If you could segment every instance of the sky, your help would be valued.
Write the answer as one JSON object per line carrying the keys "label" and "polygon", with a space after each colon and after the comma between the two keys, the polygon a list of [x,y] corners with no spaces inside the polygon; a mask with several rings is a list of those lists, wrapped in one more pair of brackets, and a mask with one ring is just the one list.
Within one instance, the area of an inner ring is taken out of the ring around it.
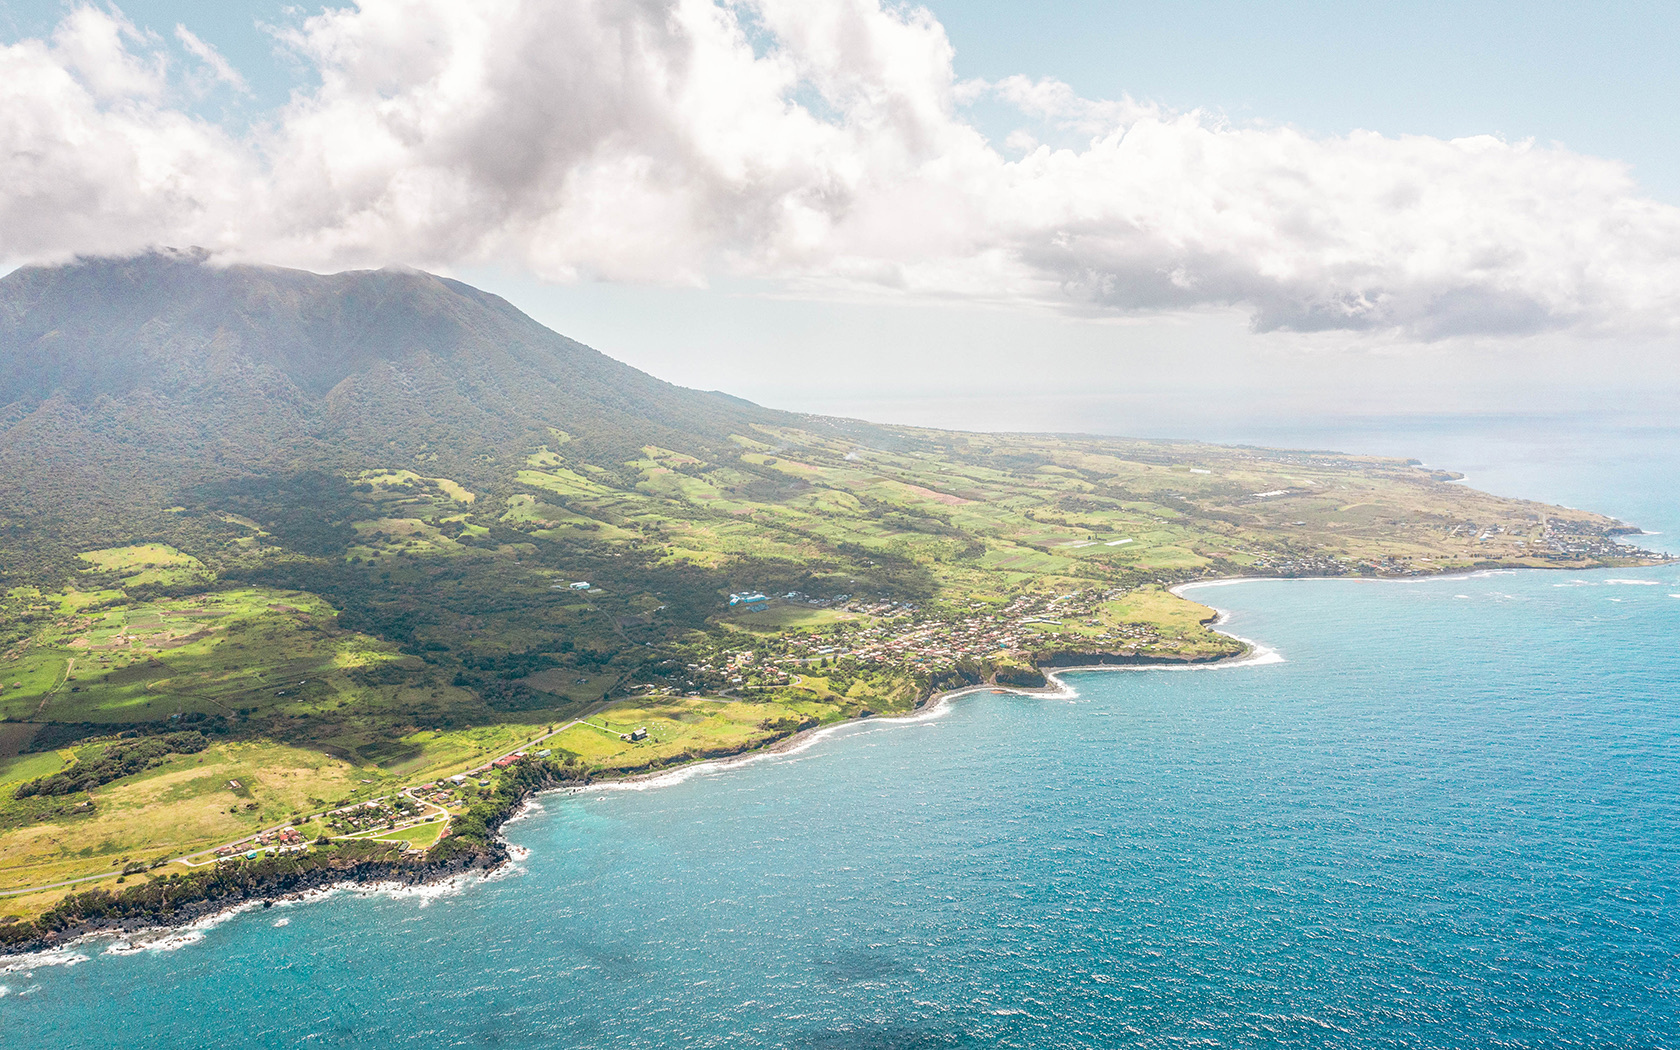
{"label": "sky", "polygon": [[194,243],[230,262],[259,261],[318,270],[402,264],[459,277],[503,295],[550,326],[662,377],[783,407],[943,426],[1228,437],[1311,417],[1628,410],[1662,418],[1680,402],[1680,146],[1668,108],[1680,93],[1680,6],[1639,3],[1016,3],[946,0],[923,7],[866,0],[367,0],[355,6],[150,0],[108,6],[0,0],[0,266]]}

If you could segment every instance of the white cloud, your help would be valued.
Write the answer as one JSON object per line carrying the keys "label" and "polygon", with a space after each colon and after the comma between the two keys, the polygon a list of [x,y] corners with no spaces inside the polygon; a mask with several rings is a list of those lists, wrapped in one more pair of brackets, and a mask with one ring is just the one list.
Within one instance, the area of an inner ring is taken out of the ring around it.
{"label": "white cloud", "polygon": [[[110,12],[75,9],[49,43],[27,40],[0,52],[0,253],[13,259],[200,242],[227,255],[325,268],[391,262],[438,267],[509,262],[550,278],[700,283],[719,273],[773,278],[809,292],[842,289],[1036,303],[1098,314],[1237,307],[1263,329],[1393,331],[1410,338],[1554,331],[1671,333],[1680,323],[1680,210],[1645,199],[1621,164],[1535,143],[1357,134],[1319,139],[1288,128],[1233,126],[1204,113],[1172,114],[1130,101],[1085,100],[1056,80],[957,81],[945,32],[925,10],[883,9],[879,0],[367,0],[299,22],[284,37],[320,74],[320,87],[296,95],[254,138],[239,140],[172,107],[159,43]],[[1001,150],[964,119],[962,106],[984,94],[1017,108],[1027,121],[1084,137],[1079,149],[1051,149],[1023,128]],[[230,84],[239,74],[182,26],[180,41]]]}
{"label": "white cloud", "polygon": [[157,244],[191,242],[222,249],[243,240],[237,219],[246,188],[261,177],[242,148],[214,127],[159,103],[168,88],[160,55],[131,53],[127,44],[151,42],[114,16],[85,9],[71,13],[49,43],[31,39],[0,49],[0,255],[12,260],[60,260],[76,253],[122,253]]}
{"label": "white cloud", "polygon": [[71,11],[56,28],[52,38],[52,54],[58,64],[74,73],[92,94],[103,100],[128,98],[157,99],[166,87],[167,60],[158,53],[136,55],[128,46],[135,43],[143,48],[156,41],[119,14],[83,7]]}
{"label": "white cloud", "polygon": [[219,51],[193,33],[184,24],[176,24],[175,35],[185,49],[204,64],[214,78],[240,92],[248,92],[248,86],[244,78]]}

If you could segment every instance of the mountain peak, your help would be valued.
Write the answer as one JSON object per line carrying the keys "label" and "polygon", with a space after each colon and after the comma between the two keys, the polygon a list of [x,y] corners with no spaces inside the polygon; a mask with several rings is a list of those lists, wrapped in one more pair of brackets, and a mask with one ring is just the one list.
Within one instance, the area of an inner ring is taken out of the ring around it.
{"label": "mountain peak", "polygon": [[[407,466],[422,458],[463,478],[507,477],[515,462],[557,429],[576,435],[595,462],[624,462],[648,444],[706,456],[758,423],[792,418],[732,397],[676,387],[557,334],[498,297],[460,282],[404,267],[322,274],[271,266],[215,264],[199,249],[22,268],[0,280],[0,403],[8,421],[0,446],[11,472],[51,463],[78,479],[70,490],[120,492],[123,478],[143,474],[173,486],[243,474],[303,469],[352,470]],[[33,495],[57,489],[36,472],[26,490]]]}

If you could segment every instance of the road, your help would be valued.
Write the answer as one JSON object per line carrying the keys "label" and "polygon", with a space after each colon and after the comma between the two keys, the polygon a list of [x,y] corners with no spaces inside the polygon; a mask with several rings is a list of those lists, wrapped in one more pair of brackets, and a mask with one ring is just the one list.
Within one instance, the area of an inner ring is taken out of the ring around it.
{"label": "road", "polygon": [[[611,706],[614,701],[604,701],[592,707],[576,718],[509,751],[493,757],[462,772],[469,774],[489,769],[496,761],[531,748],[579,724],[589,724],[586,719]],[[165,863],[181,863],[189,867],[198,867],[215,861],[214,852],[223,846],[238,846],[253,843],[259,836],[293,826],[291,821],[254,832],[235,840],[173,858]],[[118,873],[106,872],[46,884],[14,889],[0,890],[0,898],[50,890],[83,883],[109,879]],[[346,811],[373,802],[380,802],[412,791],[416,785],[407,785],[394,792],[323,812],[323,816]],[[193,860],[207,854],[213,855],[209,860]],[[438,776],[432,780],[448,778]]]}

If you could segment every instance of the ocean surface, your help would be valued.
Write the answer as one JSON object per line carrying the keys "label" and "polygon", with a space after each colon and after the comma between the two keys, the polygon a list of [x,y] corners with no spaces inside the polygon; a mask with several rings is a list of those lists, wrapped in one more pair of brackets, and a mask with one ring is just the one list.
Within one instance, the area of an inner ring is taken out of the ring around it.
{"label": "ocean surface", "polygon": [[[922,719],[844,726],[798,752],[689,771],[640,787],[551,795],[507,830],[523,858],[501,877],[413,893],[350,893],[254,911],[129,952],[100,940],[0,972],[0,1047],[1034,1047],[1666,1047],[1680,1044],[1680,567],[1636,570],[1498,573],[1421,582],[1277,581],[1202,588],[1191,595],[1229,611],[1227,628],[1275,655],[1243,667],[1068,673],[1062,695],[971,694]],[[1483,475],[1546,483],[1535,495],[1619,513],[1672,537],[1680,531],[1679,440],[1606,434],[1602,457],[1569,443],[1566,463],[1491,457]]]}

